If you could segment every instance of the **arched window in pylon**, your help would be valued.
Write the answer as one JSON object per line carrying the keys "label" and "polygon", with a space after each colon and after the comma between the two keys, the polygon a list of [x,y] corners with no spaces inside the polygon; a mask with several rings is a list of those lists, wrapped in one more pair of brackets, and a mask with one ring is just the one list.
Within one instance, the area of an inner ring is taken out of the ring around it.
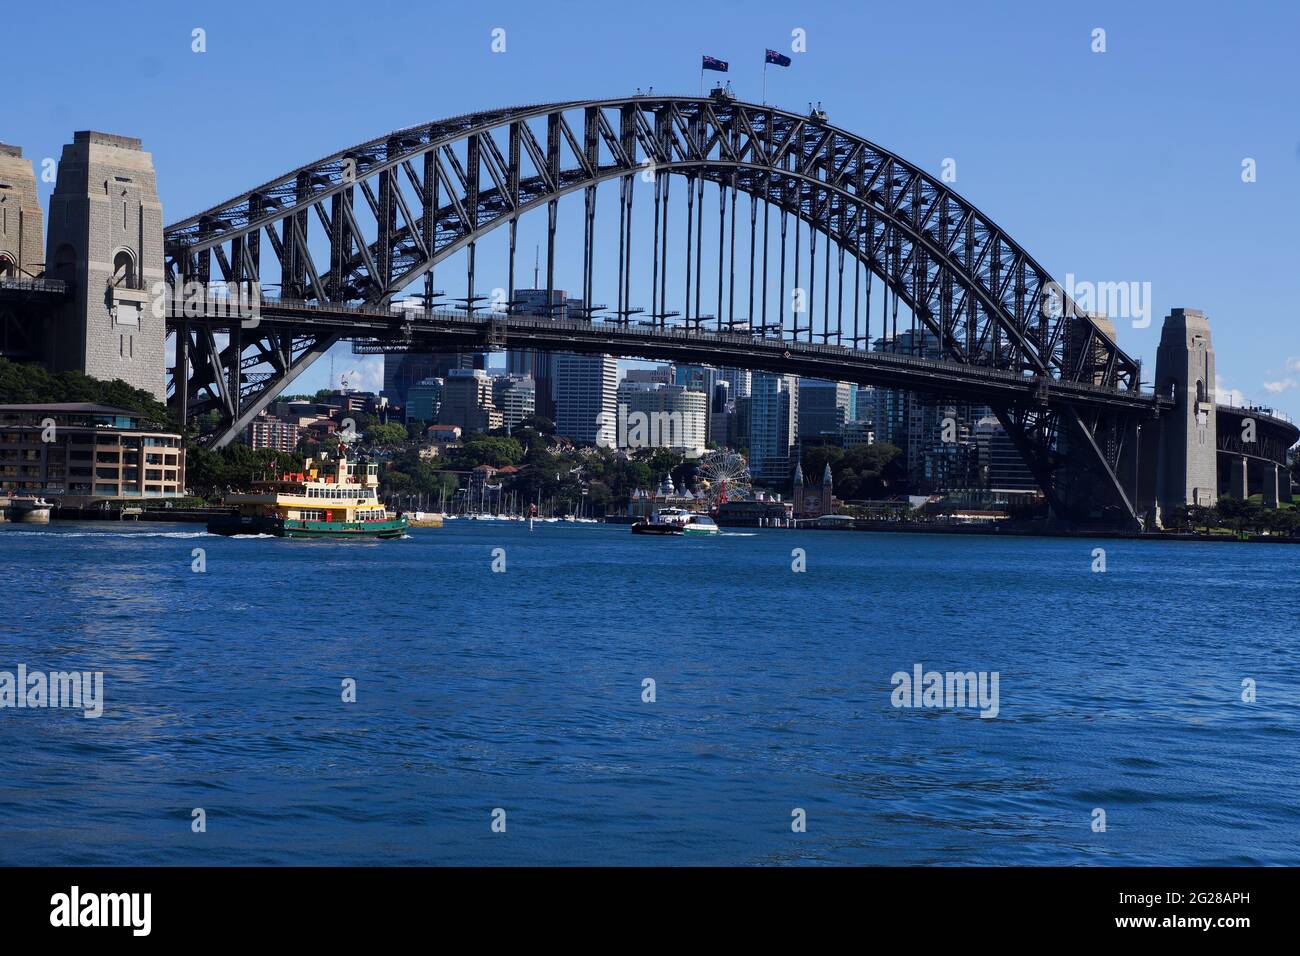
{"label": "arched window in pylon", "polygon": [[131,289],[136,287],[136,279],[135,260],[130,251],[124,249],[117,252],[114,257],[113,264],[112,286]]}
{"label": "arched window in pylon", "polygon": [[13,259],[4,254],[0,254],[0,279],[11,279],[17,277],[17,266]]}

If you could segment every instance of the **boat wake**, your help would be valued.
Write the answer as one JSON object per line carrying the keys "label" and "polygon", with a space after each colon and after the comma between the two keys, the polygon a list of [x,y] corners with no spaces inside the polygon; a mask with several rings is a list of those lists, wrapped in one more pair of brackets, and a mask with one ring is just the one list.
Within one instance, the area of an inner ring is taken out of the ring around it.
{"label": "boat wake", "polygon": [[176,532],[152,532],[148,531],[134,532],[110,531],[86,531],[68,532],[49,530],[22,530],[18,533],[42,536],[55,536],[61,538],[162,538],[185,539],[210,536],[207,531]]}

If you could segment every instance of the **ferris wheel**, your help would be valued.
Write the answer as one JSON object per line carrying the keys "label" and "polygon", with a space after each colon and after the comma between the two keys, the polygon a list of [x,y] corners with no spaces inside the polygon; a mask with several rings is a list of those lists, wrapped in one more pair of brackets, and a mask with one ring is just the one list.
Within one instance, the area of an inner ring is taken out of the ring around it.
{"label": "ferris wheel", "polygon": [[696,474],[702,490],[709,498],[711,505],[715,507],[729,501],[750,498],[752,491],[752,482],[746,459],[740,454],[729,451],[714,451],[703,457],[697,467]]}

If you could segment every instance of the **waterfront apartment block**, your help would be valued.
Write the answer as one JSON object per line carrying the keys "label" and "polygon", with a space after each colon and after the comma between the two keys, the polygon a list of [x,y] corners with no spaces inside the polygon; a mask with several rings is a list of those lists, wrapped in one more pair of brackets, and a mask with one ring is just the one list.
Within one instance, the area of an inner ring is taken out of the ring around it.
{"label": "waterfront apartment block", "polygon": [[690,457],[699,457],[706,449],[706,436],[709,402],[705,392],[691,390],[681,385],[631,381],[625,381],[617,389],[619,412],[618,445],[625,448],[658,447],[667,448]]}
{"label": "waterfront apartment block", "polygon": [[249,425],[247,436],[250,447],[255,450],[266,449],[291,453],[296,451],[302,430],[298,423],[284,420],[264,413],[255,418]]}
{"label": "waterfront apartment block", "polygon": [[84,403],[0,405],[0,492],[38,495],[76,506],[95,501],[176,497],[185,494],[185,453],[179,434],[157,428],[135,412],[115,407]]}

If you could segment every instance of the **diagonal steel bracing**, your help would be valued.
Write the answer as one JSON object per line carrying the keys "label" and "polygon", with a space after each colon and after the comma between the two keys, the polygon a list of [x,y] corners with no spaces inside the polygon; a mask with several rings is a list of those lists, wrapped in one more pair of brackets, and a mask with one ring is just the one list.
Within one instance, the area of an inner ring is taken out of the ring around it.
{"label": "diagonal steel bracing", "polygon": [[[838,313],[832,330],[828,287],[832,251],[878,277],[897,310],[900,301],[954,364],[1136,393],[1141,369],[1091,317],[1077,313],[1042,267],[989,218],[940,181],[883,148],[830,123],[819,112],[807,116],[717,95],[709,97],[642,97],[561,103],[478,112],[400,130],[302,167],[166,229],[167,270],[176,280],[261,278],[278,271],[283,298],[334,305],[382,306],[447,258],[475,243],[503,224],[511,229],[510,291],[514,293],[514,228],[519,217],[540,209],[549,217],[548,247],[554,249],[556,200],[616,180],[630,185],[632,175],[652,167],[655,181],[685,177],[688,203],[706,181],[773,209],[810,235],[810,290],[823,296],[820,332],[809,314],[799,332],[837,343],[844,332]],[[999,413],[1055,507],[1073,515],[1114,509],[1133,517],[1118,458],[1103,432],[1117,430],[1113,418],[1082,415],[1058,405],[1005,408]],[[188,410],[218,408],[224,419],[217,441],[229,441],[249,416],[323,351],[313,341],[292,362],[268,362],[269,375],[244,361],[278,354],[264,336],[247,330],[224,339],[205,328],[195,347],[203,362],[186,362]],[[590,304],[591,212],[584,221],[584,294]],[[657,302],[659,331],[667,331],[668,303]],[[274,255],[269,271],[261,259],[262,236]],[[621,271],[619,302],[627,314],[626,276]],[[719,210],[719,253],[724,241],[725,202]],[[730,212],[734,265],[735,199]],[[694,228],[700,230],[705,212],[700,204]],[[734,324],[734,271],[730,320]],[[548,288],[554,282],[548,254]]]}

